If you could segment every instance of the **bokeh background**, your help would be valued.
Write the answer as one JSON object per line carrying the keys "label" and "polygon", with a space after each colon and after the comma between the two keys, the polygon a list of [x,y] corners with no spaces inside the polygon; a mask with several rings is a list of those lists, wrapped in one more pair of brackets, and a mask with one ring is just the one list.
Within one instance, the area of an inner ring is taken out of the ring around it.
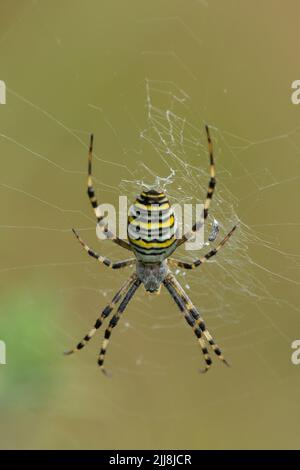
{"label": "bokeh background", "polygon": [[[291,83],[300,77],[297,48],[299,1],[195,0],[109,1],[99,0],[0,0],[0,79],[7,83],[7,104],[0,106],[1,198],[0,337],[7,345],[7,365],[0,365],[0,448],[118,449],[137,448],[209,449],[222,448],[299,448],[299,403],[300,367],[291,364],[291,343],[300,337],[299,304],[299,201],[300,107],[291,103]],[[95,177],[99,200],[117,205],[119,193],[133,197],[142,179],[173,174],[169,189],[172,201],[202,200],[208,176],[206,145],[203,132],[204,121],[212,126],[218,172],[218,187],[212,210],[225,234],[237,219],[241,221],[236,236],[215,261],[192,273],[177,273],[233,366],[229,370],[215,360],[213,369],[205,376],[198,374],[202,359],[193,336],[166,292],[152,299],[140,289],[113,335],[106,363],[114,375],[109,381],[99,372],[96,362],[103,331],[80,354],[66,358],[62,354],[82,337],[131,270],[112,272],[88,258],[71,234],[70,227],[77,227],[90,245],[113,260],[128,256],[118,246],[96,240],[95,223],[86,195],[86,155],[89,132],[95,132]]]}

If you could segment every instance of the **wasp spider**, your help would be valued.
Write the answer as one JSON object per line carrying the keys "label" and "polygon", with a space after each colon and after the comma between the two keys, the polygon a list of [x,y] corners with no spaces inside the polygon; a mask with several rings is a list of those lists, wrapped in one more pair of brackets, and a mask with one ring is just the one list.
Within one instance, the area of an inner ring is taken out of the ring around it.
{"label": "wasp spider", "polygon": [[[185,269],[195,269],[217,254],[235,231],[236,225],[218,245],[203,256],[191,263],[177,260],[169,257],[178,247],[184,243],[198,230],[202,227],[208,216],[209,208],[216,184],[212,144],[208,126],[206,126],[210,164],[210,176],[207,193],[201,220],[194,224],[190,232],[185,234],[180,238],[176,238],[176,223],[175,216],[165,193],[153,190],[143,191],[137,198],[129,213],[128,220],[128,242],[117,237],[108,230],[103,214],[99,215],[97,208],[98,204],[95,194],[92,181],[92,161],[93,135],[91,135],[88,159],[88,173],[87,192],[97,219],[98,225],[107,238],[134,254],[133,258],[113,262],[109,259],[98,254],[86,245],[74,229],[74,233],[80,243],[90,256],[111,269],[119,269],[128,266],[135,266],[135,271],[121,287],[110,302],[104,309],[92,328],[73,350],[65,352],[71,354],[82,349],[90,340],[119,302],[118,309],[111,319],[104,333],[104,338],[98,359],[98,365],[105,374],[104,359],[113,328],[117,325],[122,314],[133,296],[142,283],[146,291],[153,293],[159,293],[162,284],[165,287],[179,308],[184,318],[195,334],[203,354],[205,362],[205,368],[201,371],[206,372],[210,367],[212,362],[208,348],[209,346],[219,359],[228,365],[220,349],[207,329],[203,319],[171,271],[169,267],[181,267]],[[138,237],[135,230],[138,223]]]}

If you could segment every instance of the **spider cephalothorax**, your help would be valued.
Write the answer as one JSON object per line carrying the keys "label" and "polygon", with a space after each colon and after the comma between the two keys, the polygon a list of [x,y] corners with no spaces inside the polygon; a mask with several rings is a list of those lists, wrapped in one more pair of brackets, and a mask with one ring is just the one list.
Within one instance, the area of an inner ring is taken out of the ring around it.
{"label": "spider cephalothorax", "polygon": [[88,195],[95,213],[99,226],[107,238],[122,247],[134,253],[134,258],[114,262],[90,249],[74,230],[75,235],[88,254],[103,264],[113,269],[117,269],[129,266],[135,266],[135,271],[114,296],[111,302],[106,306],[90,331],[76,347],[65,354],[71,354],[83,348],[110,314],[115,306],[119,303],[117,311],[112,317],[105,331],[104,338],[97,362],[104,373],[105,371],[103,365],[106,352],[112,330],[117,324],[127,305],[141,284],[143,284],[147,292],[158,294],[162,285],[166,288],[178,306],[189,326],[191,326],[201,348],[206,364],[204,371],[208,370],[212,362],[208,349],[208,344],[214,352],[226,365],[227,363],[220,349],[207,329],[200,314],[176,279],[170,268],[175,267],[181,267],[185,269],[193,269],[201,265],[215,255],[229,239],[236,228],[235,225],[220,243],[206,254],[191,263],[177,260],[169,257],[177,248],[188,240],[190,236],[202,227],[207,218],[211,199],[212,199],[216,183],[212,145],[208,128],[206,125],[210,163],[210,178],[202,218],[193,225],[191,232],[185,234],[180,238],[176,238],[176,218],[165,193],[154,190],[143,191],[137,198],[129,211],[127,232],[129,242],[119,238],[109,231],[104,222],[104,215],[99,215],[97,211],[98,205],[92,182],[92,160],[93,134],[91,138],[88,161]]}

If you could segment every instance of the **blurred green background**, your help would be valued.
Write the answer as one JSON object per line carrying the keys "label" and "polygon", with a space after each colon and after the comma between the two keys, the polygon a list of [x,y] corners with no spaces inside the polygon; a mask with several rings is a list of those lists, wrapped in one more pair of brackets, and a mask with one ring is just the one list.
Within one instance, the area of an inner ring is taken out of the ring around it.
{"label": "blurred green background", "polygon": [[[291,83],[300,77],[297,49],[299,1],[193,0],[112,1],[96,0],[0,0],[0,79],[7,83],[7,104],[0,107],[1,195],[1,288],[0,339],[7,343],[7,365],[0,365],[0,448],[113,448],[193,448],[299,448],[299,402],[300,368],[291,363],[291,342],[300,338],[299,303],[299,202],[300,107],[291,104]],[[218,173],[218,192],[212,209],[226,233],[238,217],[241,221],[238,233],[215,261],[194,272],[178,274],[232,364],[230,370],[216,362],[207,376],[197,374],[202,358],[194,337],[166,293],[152,299],[140,289],[113,334],[107,357],[107,366],[114,374],[110,381],[100,374],[96,362],[103,331],[80,354],[66,358],[61,353],[74,345],[86,332],[130,271],[113,272],[89,259],[73,238],[70,227],[77,227],[86,241],[98,251],[116,260],[128,256],[118,246],[96,240],[94,219],[86,195],[86,155],[89,132],[95,133],[95,179],[100,201],[116,204],[120,193],[133,197],[138,185],[127,181],[147,178],[145,164],[155,174],[166,177],[172,167],[178,170],[170,189],[173,200],[202,199],[208,176],[206,145],[202,130],[204,121],[212,125]],[[162,163],[158,133],[153,132],[154,148],[140,134],[149,127],[149,98],[154,106],[150,124],[165,129],[168,105],[189,123],[185,140],[180,143],[181,127],[174,128],[179,141],[172,144],[173,152],[193,168],[193,177],[181,162]]]}

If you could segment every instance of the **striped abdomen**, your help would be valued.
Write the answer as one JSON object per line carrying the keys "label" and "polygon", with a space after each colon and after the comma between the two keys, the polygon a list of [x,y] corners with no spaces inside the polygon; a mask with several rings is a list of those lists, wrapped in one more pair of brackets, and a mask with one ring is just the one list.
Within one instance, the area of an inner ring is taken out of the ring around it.
{"label": "striped abdomen", "polygon": [[138,259],[146,263],[153,263],[160,262],[171,254],[175,250],[176,244],[176,240],[175,236],[176,230],[176,221],[174,213],[165,194],[150,190],[141,193],[129,210],[128,225],[128,235],[129,241],[133,248]]}

